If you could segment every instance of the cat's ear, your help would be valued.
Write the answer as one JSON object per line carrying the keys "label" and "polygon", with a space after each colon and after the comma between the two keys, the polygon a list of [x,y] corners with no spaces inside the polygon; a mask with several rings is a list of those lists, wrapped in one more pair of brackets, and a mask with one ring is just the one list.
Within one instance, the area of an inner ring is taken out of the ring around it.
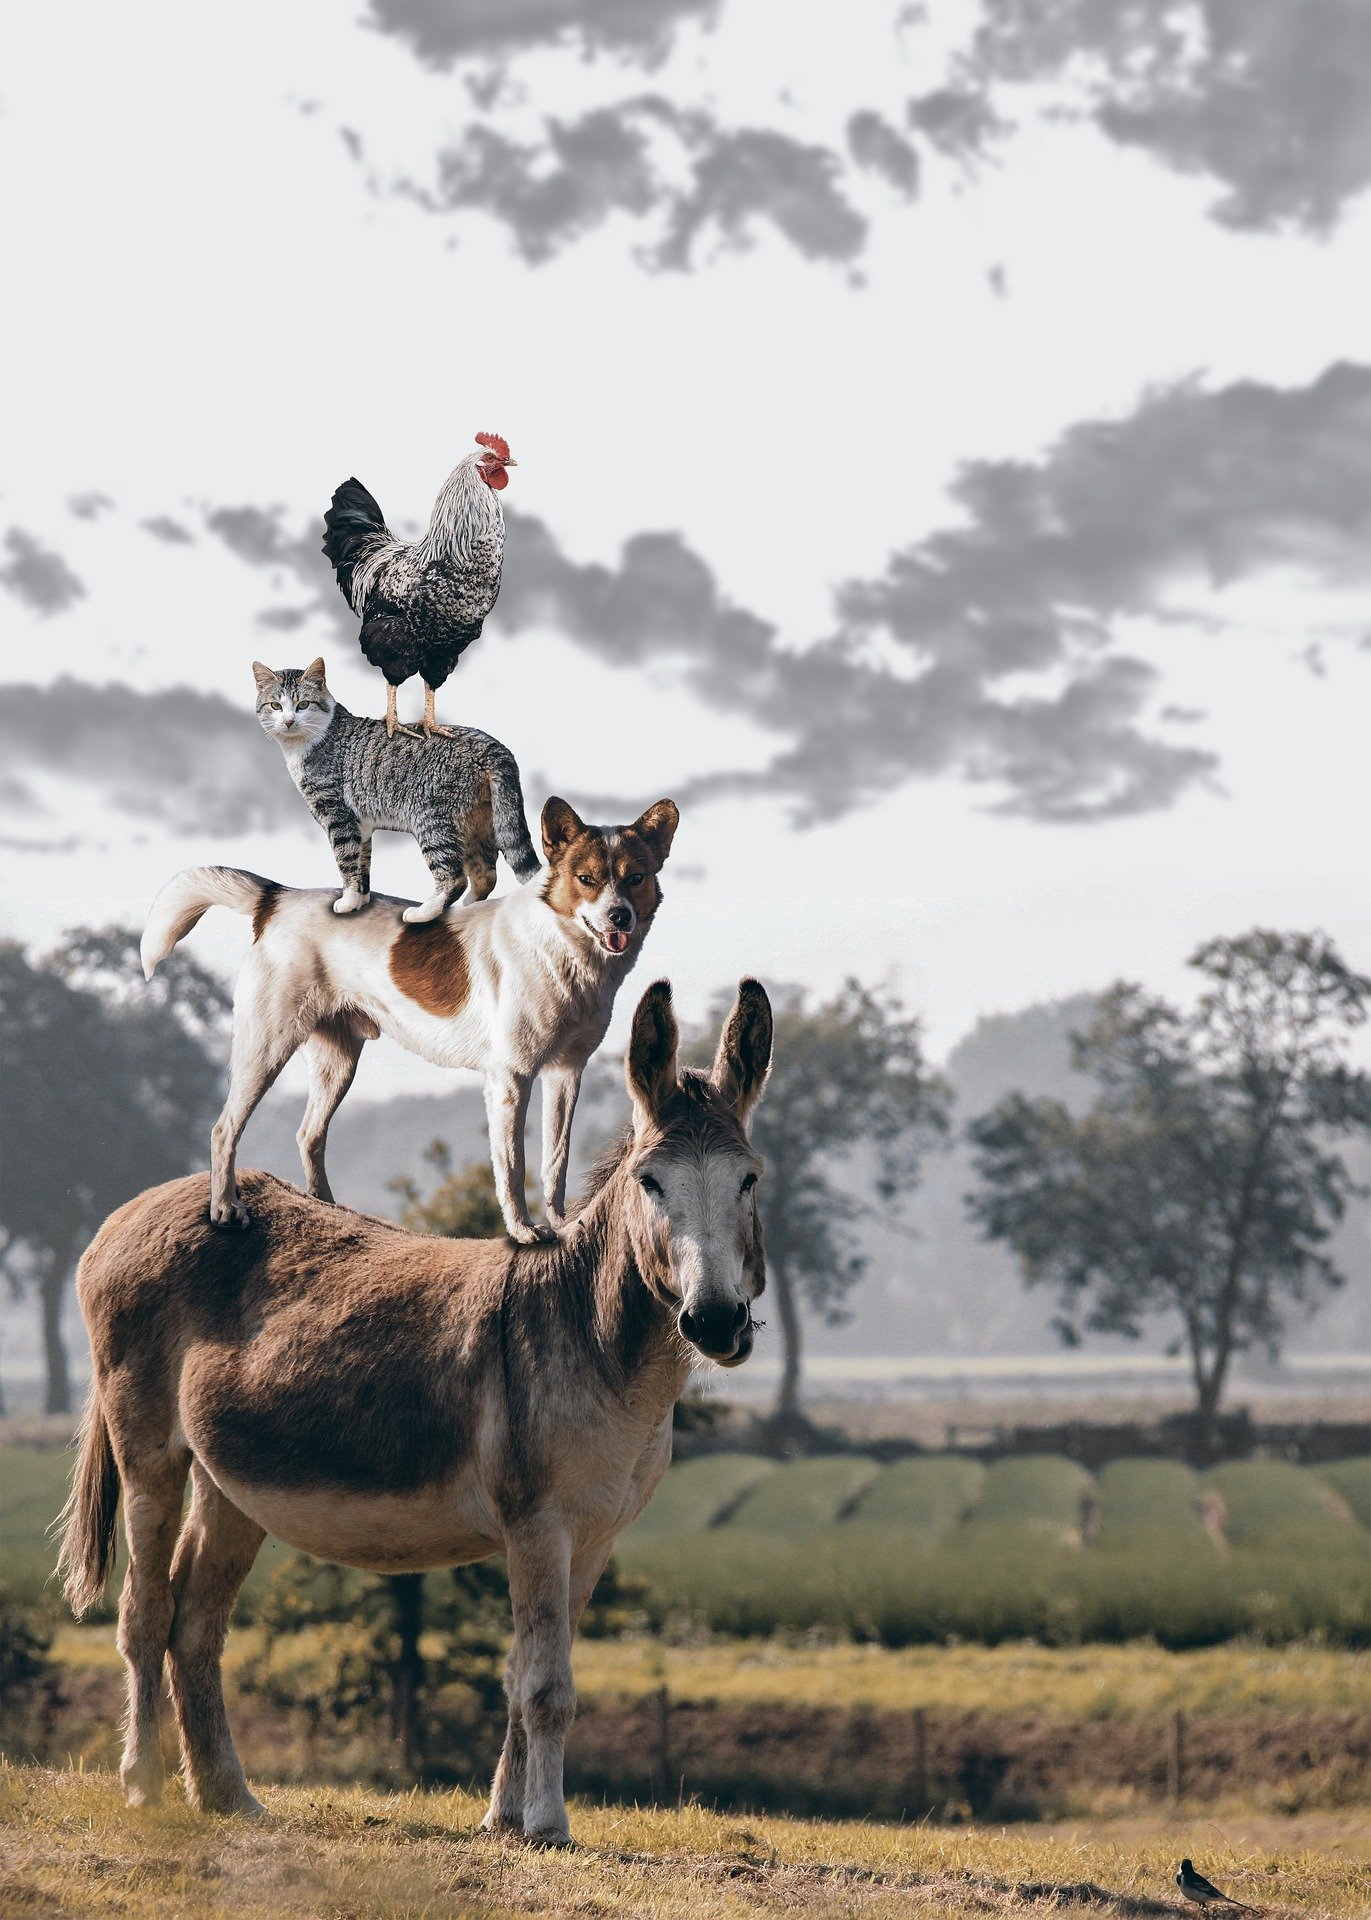
{"label": "cat's ear", "polygon": [[306,668],[302,677],[316,683],[323,688],[326,684],[324,658],[320,656],[314,659]]}
{"label": "cat's ear", "polygon": [[253,661],[252,668],[254,678],[259,691],[278,682],[279,676],[277,672],[258,661]]}

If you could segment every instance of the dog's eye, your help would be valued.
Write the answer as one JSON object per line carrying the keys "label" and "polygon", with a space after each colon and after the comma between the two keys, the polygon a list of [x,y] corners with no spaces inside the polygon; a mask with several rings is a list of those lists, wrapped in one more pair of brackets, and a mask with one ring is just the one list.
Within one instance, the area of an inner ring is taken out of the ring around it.
{"label": "dog's eye", "polygon": [[658,1197],[662,1195],[663,1190],[659,1182],[651,1174],[643,1173],[638,1176],[640,1184],[644,1191]]}
{"label": "dog's eye", "polygon": [[742,1182],[740,1189],[740,1198],[744,1197],[756,1187],[758,1176],[754,1170],[748,1173]]}
{"label": "dog's eye", "polygon": [[645,877],[642,873],[632,873],[626,877],[624,884],[627,888],[635,888],[641,884]]}
{"label": "dog's eye", "polygon": [[579,883],[588,888],[593,888],[598,884],[595,876],[587,873],[581,873],[577,877]]}

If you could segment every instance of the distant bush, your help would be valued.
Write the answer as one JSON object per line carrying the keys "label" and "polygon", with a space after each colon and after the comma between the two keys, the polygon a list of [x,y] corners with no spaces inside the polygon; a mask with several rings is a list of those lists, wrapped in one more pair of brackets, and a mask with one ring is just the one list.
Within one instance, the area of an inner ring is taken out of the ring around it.
{"label": "distant bush", "polygon": [[725,1532],[735,1528],[790,1535],[807,1533],[839,1519],[880,1471],[872,1460],[857,1456],[840,1455],[800,1460],[758,1482],[739,1503],[727,1520]]}
{"label": "distant bush", "polygon": [[1371,1529],[1371,1458],[1358,1458],[1333,1463],[1317,1469],[1317,1477],[1333,1488],[1362,1527]]}
{"label": "distant bush", "polygon": [[691,1459],[671,1469],[637,1525],[638,1532],[650,1534],[696,1530],[718,1524],[748,1491],[777,1470],[775,1462],[763,1456],[734,1452],[722,1452]]}
{"label": "distant bush", "polygon": [[959,1524],[979,1500],[987,1472],[980,1462],[956,1456],[934,1456],[899,1461],[883,1469],[858,1497],[850,1520],[867,1524],[900,1526],[930,1539]]}
{"label": "distant bush", "polygon": [[1348,1538],[1348,1506],[1318,1474],[1283,1461],[1250,1460],[1230,1463],[1211,1470],[1205,1477],[1205,1486],[1217,1493],[1222,1503],[1224,1533],[1232,1546],[1281,1548],[1305,1552],[1325,1547],[1336,1553]]}
{"label": "distant bush", "polygon": [[1112,1461],[1099,1474],[1096,1491],[1098,1522],[1093,1543],[1102,1550],[1151,1548],[1169,1552],[1215,1553],[1218,1546],[1205,1526],[1201,1508],[1202,1490],[1200,1478],[1193,1469],[1174,1461],[1141,1459]]}

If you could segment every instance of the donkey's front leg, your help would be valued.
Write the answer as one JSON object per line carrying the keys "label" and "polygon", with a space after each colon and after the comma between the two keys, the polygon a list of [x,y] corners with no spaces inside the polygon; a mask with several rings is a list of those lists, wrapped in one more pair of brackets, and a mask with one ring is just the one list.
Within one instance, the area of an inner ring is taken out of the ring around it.
{"label": "donkey's front leg", "polygon": [[486,1073],[485,1096],[492,1167],[497,1195],[507,1230],[515,1241],[526,1246],[554,1237],[553,1229],[536,1226],[529,1217],[525,1188],[525,1128],[532,1083],[530,1077],[493,1064]]}
{"label": "donkey's front leg", "polygon": [[[571,1843],[563,1789],[564,1740],[576,1708],[571,1666],[570,1593],[571,1545],[566,1528],[547,1518],[529,1520],[507,1537],[507,1559],[514,1624],[513,1670],[516,1676],[519,1719],[525,1745],[523,1793],[523,1831],[526,1839],[541,1845],[560,1846]],[[493,1797],[489,1819],[498,1820],[499,1810]]]}
{"label": "donkey's front leg", "polygon": [[507,1658],[504,1681],[508,1713],[506,1734],[493,1782],[490,1804],[482,1824],[484,1831],[522,1833],[526,1780],[527,1744],[522,1719],[519,1671],[516,1659],[517,1642]]}

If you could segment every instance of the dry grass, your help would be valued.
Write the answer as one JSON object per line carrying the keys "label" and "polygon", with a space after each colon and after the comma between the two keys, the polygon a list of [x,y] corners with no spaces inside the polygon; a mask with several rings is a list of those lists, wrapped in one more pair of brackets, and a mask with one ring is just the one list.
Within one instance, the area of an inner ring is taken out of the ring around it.
{"label": "dry grass", "polygon": [[676,1647],[646,1636],[610,1641],[578,1641],[575,1651],[577,1687],[586,1697],[635,1695],[666,1685],[679,1700],[712,1700],[728,1703],[775,1701],[842,1707],[943,1710],[1002,1714],[1033,1713],[1065,1721],[1184,1712],[1218,1714],[1371,1710],[1371,1662],[1355,1652],[1306,1646],[1271,1649],[1235,1644],[1175,1653],[1147,1643],[1050,1649],[1034,1643],[889,1649],[873,1645],[795,1645],[780,1641],[718,1640]]}
{"label": "dry grass", "polygon": [[553,1855],[476,1837],[481,1804],[468,1794],[384,1796],[356,1791],[268,1790],[269,1818],[258,1825],[196,1817],[174,1793],[164,1810],[125,1811],[112,1776],[7,1769],[0,1777],[0,1915],[6,1920],[220,1920],[456,1920],[457,1916],[628,1914],[636,1920],[740,1920],[740,1916],[924,1916],[953,1920],[1077,1910],[1135,1920],[1182,1911],[1172,1883],[1177,1857],[1187,1852],[1224,1887],[1270,1914],[1346,1920],[1366,1914],[1367,1833],[1354,1818],[1132,1820],[1084,1829],[936,1829],[715,1816],[693,1807],[658,1812],[580,1807],[572,1811],[578,1847]]}

